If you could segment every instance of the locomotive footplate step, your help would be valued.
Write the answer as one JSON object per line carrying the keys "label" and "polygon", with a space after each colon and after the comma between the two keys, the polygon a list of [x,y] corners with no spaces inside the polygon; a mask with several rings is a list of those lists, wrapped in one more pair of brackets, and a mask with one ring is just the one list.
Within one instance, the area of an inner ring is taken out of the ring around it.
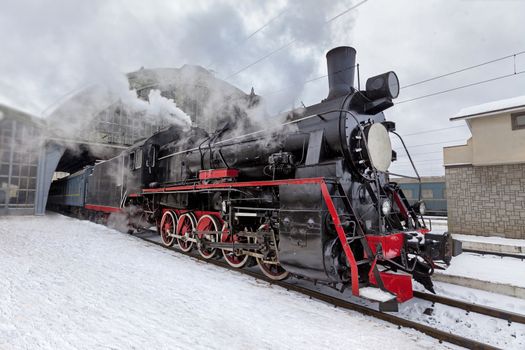
{"label": "locomotive footplate step", "polygon": [[359,289],[359,296],[369,301],[376,302],[378,303],[379,309],[380,311],[389,312],[398,312],[398,303],[395,295],[388,292],[375,287],[363,287]]}

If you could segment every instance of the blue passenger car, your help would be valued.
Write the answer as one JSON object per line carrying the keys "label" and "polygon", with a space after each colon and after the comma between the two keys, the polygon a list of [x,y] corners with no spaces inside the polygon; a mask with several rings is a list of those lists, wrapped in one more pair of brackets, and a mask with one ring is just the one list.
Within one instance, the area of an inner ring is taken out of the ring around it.
{"label": "blue passenger car", "polygon": [[444,177],[421,177],[421,194],[419,184],[417,180],[401,178],[391,180],[398,183],[410,203],[413,204],[420,199],[424,201],[427,215],[447,216],[446,186]]}
{"label": "blue passenger car", "polygon": [[87,183],[93,167],[87,167],[82,170],[75,173],[65,178],[54,181],[51,185],[48,200],[49,204],[57,206],[80,207],[84,207],[85,203]]}

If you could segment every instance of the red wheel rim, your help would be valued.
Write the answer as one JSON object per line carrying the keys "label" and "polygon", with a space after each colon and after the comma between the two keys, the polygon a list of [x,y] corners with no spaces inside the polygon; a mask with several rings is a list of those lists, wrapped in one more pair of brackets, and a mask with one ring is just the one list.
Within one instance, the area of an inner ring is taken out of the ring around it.
{"label": "red wheel rim", "polygon": [[263,260],[259,258],[257,258],[257,262],[263,274],[273,280],[283,280],[287,278],[289,274],[280,264],[271,264],[263,262]]}
{"label": "red wheel rim", "polygon": [[185,213],[179,218],[177,226],[177,234],[181,236],[185,236],[185,239],[177,238],[177,242],[181,250],[185,252],[189,252],[193,247],[193,241],[185,240],[193,238],[193,232],[195,228],[195,219],[192,213]]}
{"label": "red wheel rim", "polygon": [[[265,259],[257,258],[257,262],[261,271],[264,275],[273,280],[283,280],[287,278],[290,274],[279,264],[278,257],[275,251],[272,251]],[[262,226],[261,228],[267,228],[267,226]]]}
{"label": "red wheel rim", "polygon": [[160,232],[162,241],[165,246],[173,246],[175,239],[174,234],[175,236],[175,229],[177,226],[177,219],[176,215],[171,211],[166,211],[163,215],[159,226],[160,228]]}
{"label": "red wheel rim", "polygon": [[[219,223],[217,219],[210,215],[203,215],[199,220],[197,226],[197,232],[206,231],[212,231],[217,232]],[[198,248],[200,254],[205,258],[209,259],[215,256],[217,249],[215,248],[205,248],[200,244]],[[198,236],[199,240],[206,242],[217,242],[217,234],[209,234],[199,233]]]}
{"label": "red wheel rim", "polygon": [[[236,254],[234,250],[222,249],[223,256],[228,264],[233,267],[237,268],[241,268],[245,266],[249,260],[250,256],[244,254],[240,255]],[[223,229],[223,233],[221,236],[221,243],[232,243],[232,249],[236,242],[240,242],[239,236],[236,234],[230,235],[226,223]]]}

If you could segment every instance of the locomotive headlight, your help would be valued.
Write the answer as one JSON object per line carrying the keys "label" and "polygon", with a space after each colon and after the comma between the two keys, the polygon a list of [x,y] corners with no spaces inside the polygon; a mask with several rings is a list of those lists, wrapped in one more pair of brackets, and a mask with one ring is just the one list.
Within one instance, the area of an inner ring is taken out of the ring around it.
{"label": "locomotive headlight", "polygon": [[380,123],[373,123],[365,129],[365,134],[367,139],[368,157],[373,167],[380,171],[385,172],[387,171],[391,163],[392,157],[392,150],[390,138],[387,129]]}
{"label": "locomotive headlight", "polygon": [[392,207],[392,205],[389,199],[385,199],[382,203],[381,208],[383,215],[389,215],[391,211]]}
{"label": "locomotive headlight", "polygon": [[366,93],[367,97],[373,100],[381,98],[385,98],[394,99],[398,97],[400,89],[399,82],[397,75],[392,71],[385,73],[369,78],[366,83]]}

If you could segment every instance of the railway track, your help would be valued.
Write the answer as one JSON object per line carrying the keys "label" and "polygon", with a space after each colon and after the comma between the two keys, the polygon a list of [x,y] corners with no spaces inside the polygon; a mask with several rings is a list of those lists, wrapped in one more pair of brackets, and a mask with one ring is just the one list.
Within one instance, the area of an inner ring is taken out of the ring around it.
{"label": "railway track", "polygon": [[495,308],[488,307],[457,300],[441,296],[418,291],[414,291],[414,297],[432,302],[450,306],[462,309],[468,312],[472,312],[488,316],[505,320],[510,323],[510,322],[514,322],[518,323],[525,324],[525,315],[523,315]]}
{"label": "railway track", "polygon": [[[283,281],[274,281],[259,273],[246,269],[237,269],[230,266],[225,262],[215,259],[208,260],[194,254],[189,253],[185,253],[173,247],[166,247],[160,242],[155,240],[157,233],[153,231],[148,231],[149,235],[139,234],[132,235],[148,242],[159,246],[223,268],[241,273],[249,276],[286,289],[286,290],[300,293],[314,299],[328,303],[337,307],[358,312],[365,315],[374,317],[401,327],[414,329],[441,341],[471,349],[498,349],[497,347],[441,330],[410,320],[392,314],[379,311],[366,306],[332,296],[301,286]],[[440,296],[414,291],[414,296],[421,299],[458,308],[464,310],[468,313],[473,312],[505,320],[509,322],[525,323],[525,316],[506,311],[465,302]]]}
{"label": "railway track", "polygon": [[463,252],[473,253],[483,255],[493,255],[501,257],[508,257],[515,258],[523,260],[525,259],[525,255],[508,253],[498,252],[494,252],[484,251],[469,249],[463,249]]}

